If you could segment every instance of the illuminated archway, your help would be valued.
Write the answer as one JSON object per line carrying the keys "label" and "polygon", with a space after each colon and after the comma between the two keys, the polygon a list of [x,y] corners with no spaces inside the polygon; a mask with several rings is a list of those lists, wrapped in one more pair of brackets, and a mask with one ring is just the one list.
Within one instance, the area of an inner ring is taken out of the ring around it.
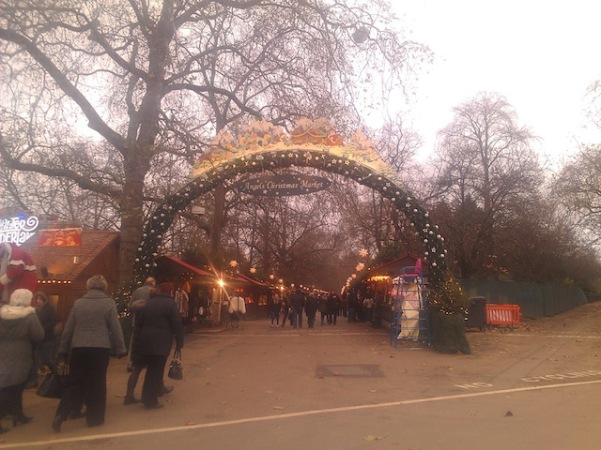
{"label": "illuminated archway", "polygon": [[169,197],[158,207],[145,226],[142,242],[138,248],[134,268],[134,275],[139,281],[152,272],[157,250],[164,233],[171,225],[177,213],[187,207],[196,198],[210,191],[225,180],[233,178],[237,175],[293,167],[307,167],[345,176],[377,191],[384,197],[389,199],[410,221],[423,246],[423,261],[428,267],[430,283],[434,286],[440,286],[447,277],[446,251],[444,245],[444,239],[439,233],[437,225],[431,223],[429,215],[412,194],[402,187],[402,180],[390,165],[383,161],[370,142],[361,133],[357,133],[348,145],[343,145],[341,137],[331,131],[296,130],[289,136],[267,123],[267,127],[257,127],[246,136],[234,142],[232,136],[220,135],[213,152],[207,157],[200,161],[193,172],[191,181],[174,194]]}
{"label": "illuminated archway", "polygon": [[410,192],[403,188],[401,179],[391,166],[383,161],[371,143],[362,133],[357,133],[347,145],[343,145],[341,137],[330,130],[297,129],[289,136],[272,125],[262,122],[237,141],[225,133],[216,138],[214,149],[208,156],[201,159],[193,172],[191,181],[160,204],[145,226],[142,240],[138,248],[134,266],[134,277],[139,282],[153,271],[158,248],[164,233],[171,225],[177,213],[187,207],[196,198],[212,190],[221,183],[238,175],[292,167],[306,167],[344,176],[373,189],[392,202],[409,220],[423,247],[423,261],[428,267],[430,287],[434,295],[430,296],[431,304],[437,309],[447,313],[460,312],[462,300],[455,293],[455,284],[450,281],[447,271],[446,254],[443,237],[439,234],[438,226],[432,223],[428,213]]}

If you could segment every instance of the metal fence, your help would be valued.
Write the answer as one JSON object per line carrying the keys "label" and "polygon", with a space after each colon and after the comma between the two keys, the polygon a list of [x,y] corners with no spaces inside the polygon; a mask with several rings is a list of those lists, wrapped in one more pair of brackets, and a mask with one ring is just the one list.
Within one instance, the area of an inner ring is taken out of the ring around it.
{"label": "metal fence", "polygon": [[519,305],[521,312],[524,317],[534,318],[546,316],[552,316],[588,302],[582,289],[578,287],[547,284],[541,284],[524,282],[504,281],[458,280],[468,297],[485,297],[488,304],[510,304]]}

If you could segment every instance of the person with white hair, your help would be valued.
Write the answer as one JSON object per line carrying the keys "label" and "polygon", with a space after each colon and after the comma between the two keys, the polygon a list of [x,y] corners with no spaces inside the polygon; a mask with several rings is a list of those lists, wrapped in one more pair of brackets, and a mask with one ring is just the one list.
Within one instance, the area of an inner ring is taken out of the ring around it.
{"label": "person with white hair", "polygon": [[[25,415],[23,411],[23,394],[33,362],[32,357],[32,343],[39,342],[44,338],[44,330],[31,304],[33,293],[25,289],[17,289],[12,293],[9,304],[4,304],[0,308],[0,419],[5,415],[11,415],[13,419],[13,426],[29,423],[33,419]],[[0,425],[0,433],[8,431]]]}
{"label": "person with white hair", "polygon": [[127,353],[122,330],[119,320],[115,301],[106,292],[109,285],[103,275],[94,275],[86,281],[87,292],[80,298],[76,300],[66,322],[57,352],[61,358],[69,361],[69,372],[63,394],[51,426],[55,432],[60,432],[63,421],[85,401],[87,427],[101,426],[105,420],[107,387],[106,382],[108,366],[112,347],[117,357],[123,357]]}

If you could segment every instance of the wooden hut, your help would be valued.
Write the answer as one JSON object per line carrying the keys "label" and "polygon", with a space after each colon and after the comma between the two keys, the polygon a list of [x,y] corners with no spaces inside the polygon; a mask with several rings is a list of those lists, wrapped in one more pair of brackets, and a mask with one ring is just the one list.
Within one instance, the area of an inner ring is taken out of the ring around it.
{"label": "wooden hut", "polygon": [[86,291],[86,281],[93,275],[101,274],[106,278],[109,286],[109,292],[115,292],[117,288],[118,270],[119,232],[105,231],[68,228],[64,229],[46,229],[38,230],[36,237],[25,242],[21,247],[32,256],[38,272],[38,288],[47,294],[51,303],[56,309],[58,322],[65,321],[76,299],[82,296]]}

